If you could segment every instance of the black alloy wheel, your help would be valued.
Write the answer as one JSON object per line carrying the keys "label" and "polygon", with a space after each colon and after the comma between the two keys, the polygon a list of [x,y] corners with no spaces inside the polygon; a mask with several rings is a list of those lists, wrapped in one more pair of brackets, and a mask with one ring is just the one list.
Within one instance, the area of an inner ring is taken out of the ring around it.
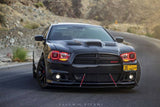
{"label": "black alloy wheel", "polygon": [[39,84],[41,88],[47,88],[46,79],[45,66],[44,60],[45,59],[41,58],[38,65],[37,72],[37,79]]}

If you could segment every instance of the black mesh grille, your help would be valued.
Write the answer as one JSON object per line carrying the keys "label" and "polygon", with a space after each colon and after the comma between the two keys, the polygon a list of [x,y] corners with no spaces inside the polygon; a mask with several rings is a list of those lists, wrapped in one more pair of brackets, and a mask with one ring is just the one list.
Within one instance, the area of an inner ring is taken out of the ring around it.
{"label": "black mesh grille", "polygon": [[[84,82],[87,82],[85,83],[90,82],[95,82],[99,83],[100,81],[100,83],[107,82],[113,82],[108,73],[103,73],[99,74],[101,73],[97,74],[99,73],[95,74],[90,74],[86,73],[85,75]],[[82,80],[83,74],[79,73],[80,74],[74,74],[75,80],[80,82]],[[121,76],[117,73],[113,73],[115,74],[112,73],[112,77],[113,77],[114,81],[118,81],[118,80],[120,77]]]}
{"label": "black mesh grille", "polygon": [[112,61],[119,61],[116,63],[120,63],[121,60],[119,56],[108,54],[79,54],[81,55],[77,55],[74,60],[73,63],[74,64],[112,64],[111,60]]}

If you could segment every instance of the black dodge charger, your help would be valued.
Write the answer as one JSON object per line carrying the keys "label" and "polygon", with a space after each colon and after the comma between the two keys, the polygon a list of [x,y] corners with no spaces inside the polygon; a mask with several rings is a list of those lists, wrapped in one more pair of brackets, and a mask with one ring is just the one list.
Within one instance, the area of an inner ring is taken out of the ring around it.
{"label": "black dodge charger", "polygon": [[61,23],[59,24],[53,24],[44,31],[43,35],[35,36],[35,41],[41,41],[42,45],[41,52],[41,56],[37,65],[35,62],[35,58],[33,58],[33,77],[37,78],[39,84],[43,89],[50,86],[57,87],[70,87],[93,88],[100,88],[115,87],[134,88],[138,83],[140,79],[140,66],[136,56],[135,49],[131,46],[123,44],[123,38],[119,37],[113,38],[107,30],[100,26],[86,24],[72,23]]}

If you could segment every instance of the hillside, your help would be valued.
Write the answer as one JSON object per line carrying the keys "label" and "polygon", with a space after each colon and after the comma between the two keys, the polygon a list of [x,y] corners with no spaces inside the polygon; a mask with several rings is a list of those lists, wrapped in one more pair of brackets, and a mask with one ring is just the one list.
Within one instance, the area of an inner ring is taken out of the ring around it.
{"label": "hillside", "polygon": [[91,20],[78,19],[66,17],[63,17],[56,15],[48,10],[46,8],[41,2],[22,2],[28,0],[20,0],[13,3],[8,4],[0,4],[0,11],[1,13],[4,18],[4,20],[1,18],[2,21],[1,26],[9,29],[17,27],[22,27],[20,28],[26,27],[24,28],[32,27],[31,25],[35,26],[36,27],[42,27],[48,25],[52,23],[65,22],[79,22],[92,23],[99,24],[99,22]]}
{"label": "hillside", "polygon": [[160,39],[160,1],[158,0],[0,0],[0,50],[1,48],[0,55],[0,62],[6,54],[11,53],[13,47],[23,47],[29,49],[27,50],[32,50],[34,44],[33,39],[35,35],[41,34],[45,27],[52,23],[65,22],[73,22],[88,23],[92,24],[101,25],[109,29],[127,32],[140,34],[158,38]]}
{"label": "hillside", "polygon": [[[43,27],[51,23],[64,22],[82,22],[87,23],[100,24],[110,29],[128,32],[141,34],[155,37],[160,38],[159,36],[160,20],[160,1],[158,0],[102,0],[33,0],[29,1],[25,0],[1,0],[0,3],[0,28],[3,29],[9,29],[17,27],[24,28],[34,28]],[[93,21],[93,20],[97,20],[98,21]],[[87,19],[89,20],[84,20]]]}
{"label": "hillside", "polygon": [[[136,29],[142,31],[141,34],[152,36],[159,38],[160,38],[159,34],[160,32],[156,30],[159,29],[160,29],[160,0],[92,0],[88,6],[89,9],[86,9],[86,11],[84,13],[85,18],[91,19],[90,18],[97,20],[102,21],[102,25],[104,25],[108,27],[109,29],[110,23],[112,26],[115,22],[116,20],[118,23],[118,27],[122,27],[120,28],[121,29],[117,28],[117,25],[113,25],[116,27],[112,30],[116,30],[118,29],[121,31],[131,31],[131,33],[136,33],[140,31],[135,32]],[[128,27],[124,29],[122,28],[126,27],[126,23],[127,25]],[[84,3],[83,5],[84,5],[88,3]],[[88,0],[83,0],[86,1],[90,1]],[[132,26],[128,26],[129,24]],[[133,32],[132,30],[133,28]]]}
{"label": "hillside", "polygon": [[[92,19],[96,20],[101,21],[101,25],[105,26],[108,28],[115,23],[115,21],[119,23],[118,27],[122,27],[120,29],[118,28],[114,25],[115,28],[112,30],[128,31],[132,33],[137,33],[137,32],[141,34],[153,36],[159,38],[159,32],[156,30],[160,28],[160,0],[64,0],[41,0],[50,11],[57,15],[72,17],[75,17],[88,19]],[[127,28],[123,29],[126,25],[127,23]],[[141,32],[137,31],[137,29],[142,31]]]}
{"label": "hillside", "polygon": [[[40,35],[46,27],[47,26],[49,26],[52,22],[52,24],[60,22],[70,22],[87,23],[100,25],[100,22],[93,20],[80,19],[78,18],[67,17],[56,15],[52,12],[47,9],[42,2],[37,2],[38,0],[13,0],[1,0],[0,3],[0,50],[1,48],[0,55],[0,62],[2,61],[6,61],[6,58],[8,54],[12,53],[12,49],[15,47],[23,47],[30,51],[33,49],[34,40],[34,36],[36,35]],[[32,55],[32,51],[30,54]],[[9,57],[9,61],[11,60]]]}

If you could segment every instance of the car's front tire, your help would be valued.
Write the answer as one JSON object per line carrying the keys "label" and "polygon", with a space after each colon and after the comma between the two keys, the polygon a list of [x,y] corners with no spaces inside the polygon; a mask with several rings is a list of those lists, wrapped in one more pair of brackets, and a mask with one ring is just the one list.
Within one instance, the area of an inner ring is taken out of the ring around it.
{"label": "car's front tire", "polygon": [[36,71],[35,63],[34,58],[34,52],[33,50],[33,55],[32,66],[32,70],[33,78],[36,78],[37,76],[35,71]]}
{"label": "car's front tire", "polygon": [[35,71],[36,69],[34,64],[33,62],[32,68],[33,78],[36,78],[37,76]]}
{"label": "car's front tire", "polygon": [[37,80],[41,88],[47,88],[48,87],[46,81],[46,73],[45,64],[43,56],[42,56],[38,64],[37,71]]}

